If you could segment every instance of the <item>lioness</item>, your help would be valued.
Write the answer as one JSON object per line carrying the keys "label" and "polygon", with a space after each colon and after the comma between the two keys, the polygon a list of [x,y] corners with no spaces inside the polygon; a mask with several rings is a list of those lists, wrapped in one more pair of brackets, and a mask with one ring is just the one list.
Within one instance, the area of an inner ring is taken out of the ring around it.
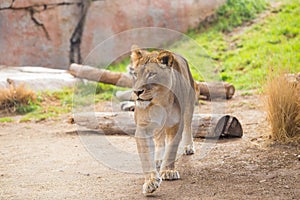
{"label": "lioness", "polygon": [[175,168],[175,161],[178,148],[180,142],[183,136],[184,150],[184,154],[189,155],[195,152],[192,138],[191,125],[195,101],[194,82],[187,61],[179,55],[165,50],[150,52],[141,49],[133,45],[131,52],[131,65],[133,69],[134,82],[133,87],[133,98],[135,101],[135,120],[137,127],[135,135],[139,155],[145,177],[145,182],[143,186],[143,193],[146,195],[155,191],[159,186],[162,180],[176,180],[180,178],[179,172]]}

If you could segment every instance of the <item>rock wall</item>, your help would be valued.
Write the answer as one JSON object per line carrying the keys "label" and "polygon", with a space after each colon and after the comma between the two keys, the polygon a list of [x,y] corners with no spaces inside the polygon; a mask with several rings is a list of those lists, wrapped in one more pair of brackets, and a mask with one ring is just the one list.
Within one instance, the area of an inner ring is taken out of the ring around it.
{"label": "rock wall", "polygon": [[[82,62],[96,46],[108,38],[123,31],[135,28],[146,27],[163,27],[181,32],[185,32],[190,28],[196,27],[206,17],[211,15],[216,8],[226,0],[176,0],[172,1],[166,0],[1,0],[0,5],[0,65],[19,66],[41,66],[55,68],[67,68],[73,57],[74,62]],[[124,40],[129,40],[128,44],[141,39],[145,39],[149,36],[136,34]],[[112,44],[108,50],[113,52],[118,48],[116,44]],[[75,55],[69,55],[72,51]]]}

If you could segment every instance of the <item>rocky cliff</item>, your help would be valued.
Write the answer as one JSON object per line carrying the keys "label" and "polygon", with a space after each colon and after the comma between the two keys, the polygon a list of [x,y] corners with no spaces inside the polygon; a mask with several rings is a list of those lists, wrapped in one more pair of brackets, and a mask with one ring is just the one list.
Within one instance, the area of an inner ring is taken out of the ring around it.
{"label": "rocky cliff", "polygon": [[[166,0],[25,0],[1,0],[0,5],[0,65],[18,66],[23,65],[40,66],[56,68],[67,68],[70,62],[83,62],[88,55],[96,46],[110,37],[124,31],[131,29],[145,27],[161,27],[174,30],[181,32],[185,32],[190,28],[197,27],[199,23],[213,12],[224,0],[176,0],[172,1]],[[134,34],[126,39],[134,42],[142,39],[146,40],[148,35]],[[118,48],[116,44],[111,44],[108,51],[113,52]]]}

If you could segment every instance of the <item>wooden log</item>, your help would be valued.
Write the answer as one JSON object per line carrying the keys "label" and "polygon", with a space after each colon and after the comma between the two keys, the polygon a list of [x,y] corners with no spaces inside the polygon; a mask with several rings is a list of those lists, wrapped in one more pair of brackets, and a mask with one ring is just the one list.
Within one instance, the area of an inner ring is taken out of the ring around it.
{"label": "wooden log", "polygon": [[[126,73],[116,72],[112,72],[108,70],[100,69],[93,67],[85,65],[81,65],[73,63],[71,64],[69,69],[69,73],[75,77],[89,80],[99,82],[116,85],[121,87],[125,87],[132,88],[132,79],[130,75]],[[233,85],[229,83],[225,82],[213,82],[209,83],[203,82],[196,82],[200,91],[200,96],[204,96],[208,99],[221,98],[231,99],[235,92],[235,89]],[[126,100],[131,100],[129,99],[123,99]]]}
{"label": "wooden log", "polygon": [[[136,126],[134,120],[134,112],[94,112],[92,113],[79,113],[74,116],[72,121],[78,125],[107,135],[129,135],[133,136],[135,132]],[[206,115],[194,114],[193,119],[192,125],[192,129],[195,139],[200,137],[205,138],[232,137],[242,137],[243,133],[243,130],[241,125],[237,118],[229,115]]]}
{"label": "wooden log", "polygon": [[70,65],[69,69],[69,73],[75,77],[103,83],[110,84],[122,87],[126,87],[131,88],[132,86],[132,80],[129,74],[118,72],[112,72],[108,70],[100,69],[93,67],[85,65],[80,65],[74,63]]}
{"label": "wooden log", "polygon": [[235,88],[232,84],[225,82],[196,82],[200,90],[200,99],[201,97],[201,96],[205,96],[207,100],[209,100],[217,98],[222,98],[231,99],[233,96],[235,92]]}

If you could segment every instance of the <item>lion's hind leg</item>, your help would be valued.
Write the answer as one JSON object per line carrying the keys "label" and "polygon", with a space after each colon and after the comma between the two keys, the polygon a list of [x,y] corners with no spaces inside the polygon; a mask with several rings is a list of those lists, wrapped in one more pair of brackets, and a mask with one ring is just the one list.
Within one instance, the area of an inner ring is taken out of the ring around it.
{"label": "lion's hind leg", "polygon": [[195,153],[194,143],[193,141],[193,137],[190,125],[189,127],[187,127],[185,126],[183,133],[183,140],[184,146],[184,150],[183,154],[187,155],[191,155]]}
{"label": "lion's hind leg", "polygon": [[191,126],[193,114],[194,107],[192,105],[190,108],[186,109],[184,116],[184,121],[183,138],[184,150],[183,154],[187,155],[191,155],[195,153],[194,143],[193,140],[193,136]]}

